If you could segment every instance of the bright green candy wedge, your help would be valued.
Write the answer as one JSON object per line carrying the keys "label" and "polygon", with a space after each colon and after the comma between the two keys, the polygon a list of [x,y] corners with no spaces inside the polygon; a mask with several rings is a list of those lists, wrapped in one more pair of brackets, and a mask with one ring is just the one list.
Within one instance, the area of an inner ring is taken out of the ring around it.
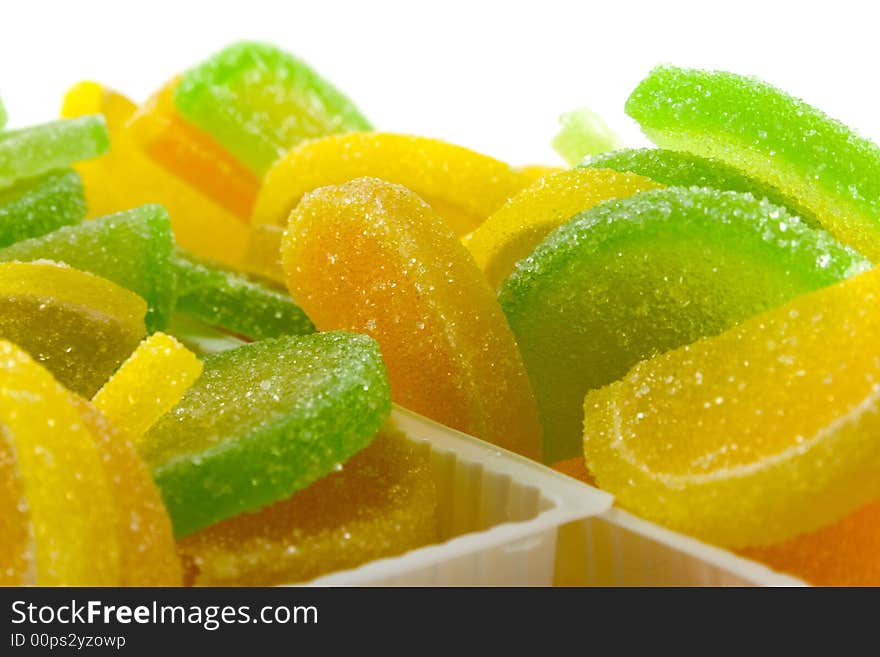
{"label": "bright green candy wedge", "polygon": [[623,144],[620,139],[597,114],[586,107],[563,114],[560,118],[560,129],[551,144],[556,151],[571,167],[581,162],[585,157],[621,148]]}
{"label": "bright green candy wedge", "polygon": [[76,162],[96,157],[109,150],[109,137],[103,116],[98,115],[56,121],[36,126],[0,133],[0,187],[6,187],[20,180],[37,176],[53,170],[67,167]]}
{"label": "bright green candy wedge", "polygon": [[609,201],[580,214],[551,234],[528,258],[520,262],[500,290],[499,298],[520,347],[539,407],[545,433],[545,461],[552,462],[580,454],[584,395],[590,390],[619,379],[635,362],[706,336],[717,334],[750,316],[871,267],[861,255],[841,245],[823,231],[812,229],[783,209],[749,195],[701,188],[671,188],[637,194],[631,198]]}
{"label": "bright green candy wedge", "polygon": [[621,172],[642,175],[667,186],[693,187],[709,187],[722,190],[750,193],[758,199],[765,198],[774,204],[782,206],[801,218],[809,225],[818,227],[819,223],[812,211],[770,185],[754,179],[719,161],[712,160],[688,153],[663,149],[624,149],[596,155],[585,160],[578,166],[585,167],[610,169]]}
{"label": "bright green candy wedge", "polygon": [[639,122],[645,134],[662,147],[685,151],[721,160],[774,186],[806,208],[839,240],[854,247],[872,259],[880,261],[880,148],[822,112],[757,79],[721,72],[711,72],[663,66],[655,69],[638,86],[627,101],[626,112]]}
{"label": "bright green candy wedge", "polygon": [[146,300],[149,307],[145,321],[149,331],[163,328],[168,321],[174,302],[174,276],[171,265],[173,240],[169,217],[164,209],[157,205],[147,205],[71,226],[66,226],[42,236],[18,242],[0,250],[0,261],[30,261],[43,259],[63,262],[71,266],[103,277],[133,291]]}
{"label": "bright green candy wedge", "polygon": [[177,278],[177,295],[176,310],[213,326],[218,326],[251,339],[258,340],[285,335],[314,333],[314,326],[305,314],[292,300],[289,293],[271,288],[240,273],[224,269],[178,250],[171,259]]}
{"label": "bright green candy wedge", "polygon": [[368,444],[390,413],[390,388],[377,343],[367,336],[344,332],[329,332],[300,336],[289,336],[257,342],[206,358],[202,377],[189,389],[177,407],[160,420],[144,437],[141,451],[161,489],[177,535],[183,536],[222,519],[258,508],[287,497],[325,475]]}
{"label": "bright green candy wedge", "polygon": [[83,186],[77,173],[69,169],[50,173],[35,178],[23,180],[9,187],[0,189],[0,248],[21,240],[44,235],[62,226],[76,223],[85,217],[86,207]]}
{"label": "bright green candy wedge", "polygon": [[211,135],[258,175],[262,176],[271,164],[292,147],[304,140],[339,133],[372,129],[369,122],[362,116],[353,103],[302,61],[271,45],[253,42],[241,42],[227,47],[201,64],[183,74],[174,96],[175,107],[187,119]]}

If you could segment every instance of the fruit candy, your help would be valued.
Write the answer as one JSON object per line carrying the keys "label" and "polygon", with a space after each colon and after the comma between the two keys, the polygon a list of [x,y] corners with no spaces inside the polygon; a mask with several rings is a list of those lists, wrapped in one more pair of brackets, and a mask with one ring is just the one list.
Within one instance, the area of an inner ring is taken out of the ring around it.
{"label": "fruit candy", "polygon": [[267,279],[284,284],[286,279],[281,263],[281,244],[284,228],[270,224],[253,224],[251,230],[248,245],[242,260],[241,268],[249,272]]}
{"label": "fruit candy", "polygon": [[4,104],[0,98],[0,130],[5,126],[7,119],[7,115]]}
{"label": "fruit candy", "polygon": [[709,335],[716,334],[750,316],[802,294],[836,282],[870,266],[860,255],[838,244],[824,232],[811,229],[779,207],[743,194],[699,188],[673,188],[644,192],[627,199],[608,201],[579,215],[555,231],[526,259],[521,261],[499,291],[499,299],[517,339],[534,390],[545,434],[545,457],[551,463],[579,453],[583,397],[590,390],[614,381],[640,360]]}
{"label": "fruit candy", "polygon": [[234,266],[240,261],[247,241],[247,227],[235,216],[196,189],[158,165],[144,153],[126,127],[126,123],[136,109],[133,103],[121,95],[88,81],[74,86],[65,97],[62,115],[70,116],[99,112],[105,116],[112,140],[112,150],[102,157],[75,165],[83,180],[90,218],[123,211],[138,205],[158,203],[166,208],[170,217],[176,242],[193,253]]}
{"label": "fruit candy", "polygon": [[86,207],[82,185],[78,175],[71,169],[48,173],[34,178],[23,180],[12,186],[0,189],[0,248],[20,240],[45,234],[62,226],[76,223],[85,217]]}
{"label": "fruit candy", "polygon": [[0,507],[3,511],[3,539],[0,543],[0,580],[5,584],[70,585],[118,585],[120,577],[120,548],[115,531],[116,506],[94,438],[71,400],[70,394],[22,350],[9,342],[0,341],[0,469],[5,475],[0,493]]}
{"label": "fruit candy", "polygon": [[789,572],[813,584],[828,586],[880,586],[880,500],[874,500],[832,524],[777,544],[740,550],[745,557],[761,561],[778,570]]}
{"label": "fruit candy", "polygon": [[178,83],[177,78],[161,89],[137,110],[127,124],[127,128],[146,154],[174,175],[183,180],[244,221],[248,221],[260,182],[256,176],[209,135],[180,117],[173,103],[173,96]]}
{"label": "fruit candy", "polygon": [[197,66],[184,73],[174,93],[174,104],[183,117],[209,134],[252,170],[258,176],[262,176],[274,161],[302,141],[337,133],[371,129],[369,122],[361,115],[352,102],[303,62],[272,45],[253,42],[241,42],[227,47]]}
{"label": "fruit candy", "polygon": [[182,566],[176,548],[169,516],[148,468],[138,454],[127,431],[118,430],[108,422],[98,410],[84,399],[71,395],[83,422],[91,431],[99,451],[116,509],[114,520],[119,546],[120,586],[180,586],[183,582]]}
{"label": "fruit candy", "polygon": [[109,146],[109,139],[104,120],[101,116],[83,116],[75,119],[57,121],[41,125],[0,133],[0,187],[9,186],[20,180],[37,176],[53,170],[67,167],[77,161],[91,159],[107,151]]}
{"label": "fruit candy", "polygon": [[144,437],[140,449],[161,490],[179,538],[218,521],[274,503],[311,484],[368,444],[391,411],[388,384],[378,346],[369,337],[339,332],[267,339],[206,358],[202,375],[173,410],[158,421]]}
{"label": "fruit candy", "polygon": [[722,160],[776,187],[812,212],[833,235],[873,259],[880,257],[880,148],[816,109],[757,79],[723,72],[711,72],[663,66],[654,69],[634,91],[626,103],[626,112],[640,123],[644,132],[658,145]]}
{"label": "fruit candy", "polygon": [[549,175],[563,171],[563,168],[554,166],[538,165],[526,165],[514,169],[525,176],[531,182],[535,182]]}
{"label": "fruit candy", "polygon": [[608,199],[630,196],[641,191],[660,188],[656,183],[637,175],[623,174],[612,171],[573,169],[550,175],[520,192],[487,220],[465,240],[465,244],[493,288],[498,288],[512,271],[518,261],[528,256],[547,235],[578,213]]}
{"label": "fruit candy", "polygon": [[268,172],[257,199],[252,220],[253,224],[266,223],[284,226],[291,212],[305,193],[322,186],[339,184],[364,176],[379,178],[408,187],[422,198],[461,236],[473,230],[517,192],[529,183],[528,178],[502,162],[462,147],[423,137],[385,133],[353,133],[309,142],[291,151]]}
{"label": "fruit candy", "polygon": [[354,456],[338,471],[331,473],[285,500],[256,512],[243,514],[207,528],[181,540],[180,550],[188,567],[188,579],[198,585],[270,585],[305,581],[329,572],[352,568],[371,560],[391,556],[437,541],[436,492],[426,451],[410,444],[392,428],[384,428],[370,445]]}
{"label": "fruit candy", "polygon": [[0,338],[14,342],[26,350],[49,370],[66,387],[86,397],[92,396],[134,349],[145,333],[143,319],[147,306],[140,297],[108,280],[64,266],[46,262],[28,263],[8,262],[0,264]]}
{"label": "fruit candy", "polygon": [[596,485],[595,480],[586,468],[585,460],[583,456],[578,456],[556,462],[552,466],[553,469],[592,486]]}
{"label": "fruit candy", "polygon": [[574,166],[581,162],[585,157],[621,148],[623,144],[620,139],[597,114],[586,107],[563,114],[560,118],[560,130],[553,140],[552,144],[557,153],[570,165]]}
{"label": "fruit candy", "polygon": [[174,300],[174,274],[170,263],[173,242],[168,215],[162,206],[148,205],[71,226],[66,226],[43,236],[19,242],[0,250],[0,261],[21,261],[46,259],[61,262],[108,279],[135,292],[147,301],[149,307],[146,319],[148,329],[153,330],[164,327],[170,315]]}
{"label": "fruit candy", "polygon": [[149,428],[161,417],[175,406],[185,392],[201,374],[202,362],[171,336],[158,331],[144,340],[93,398],[93,403],[102,414],[130,440],[137,444]]}
{"label": "fruit candy", "polygon": [[256,340],[288,334],[300,334],[314,332],[314,327],[309,319],[292,300],[286,291],[279,291],[237,272],[218,268],[210,263],[201,261],[181,251],[177,251],[173,257],[173,267],[177,276],[178,294],[176,311],[192,316],[209,325],[220,327],[251,339]]}
{"label": "fruit candy", "polygon": [[750,193],[758,199],[764,198],[787,209],[810,225],[819,227],[819,223],[812,211],[793,198],[787,196],[774,187],[751,177],[719,161],[707,159],[693,154],[663,149],[647,149],[625,149],[602,154],[587,159],[579,166],[633,173],[644,176],[664,185],[688,187],[695,186]]}
{"label": "fruit candy", "polygon": [[590,394],[585,401],[584,448],[587,465],[602,488],[614,494],[619,504],[647,518],[726,547],[766,545],[811,531],[837,519],[880,496],[880,415],[877,411],[880,388],[880,315],[873,311],[880,297],[880,268],[807,295],[751,319],[726,332],[638,364],[622,380]]}
{"label": "fruit candy", "polygon": [[533,458],[540,455],[540,433],[532,395],[516,344],[491,289],[450,227],[424,202],[403,186],[365,177],[334,187],[325,187],[307,195],[292,214],[281,252],[291,294],[320,330],[343,328],[373,335],[381,345],[395,402],[457,429]]}

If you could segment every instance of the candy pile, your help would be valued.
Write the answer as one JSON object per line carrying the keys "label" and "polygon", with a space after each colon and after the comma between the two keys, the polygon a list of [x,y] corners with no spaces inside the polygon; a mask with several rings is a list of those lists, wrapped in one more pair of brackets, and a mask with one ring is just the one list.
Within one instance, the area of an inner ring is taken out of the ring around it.
{"label": "candy pile", "polygon": [[301,581],[438,541],[438,501],[429,456],[395,428],[392,401],[447,425],[582,478],[614,494],[618,504],[643,516],[822,584],[880,584],[880,315],[875,315],[880,279],[870,262],[880,256],[880,149],[809,106],[756,79],[660,66],[639,85],[625,105],[658,149],[629,149],[586,108],[567,114],[554,145],[574,168],[516,167],[437,139],[375,131],[352,102],[303,62],[270,44],[237,43],[173,78],[140,106],[95,82],[81,82],[67,92],[59,121],[0,134],[0,584],[177,585],[259,585]]}

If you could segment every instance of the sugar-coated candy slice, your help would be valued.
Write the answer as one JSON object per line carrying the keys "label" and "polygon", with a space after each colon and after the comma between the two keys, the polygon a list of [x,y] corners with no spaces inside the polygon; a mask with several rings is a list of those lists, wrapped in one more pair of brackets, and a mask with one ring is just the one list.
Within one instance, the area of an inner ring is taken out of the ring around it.
{"label": "sugar-coated candy slice", "polygon": [[644,132],[659,146],[719,159],[773,185],[811,211],[834,236],[874,259],[880,258],[880,147],[809,105],[758,79],[734,74],[661,66],[656,68],[635,89],[626,104],[626,112],[640,123]]}
{"label": "sugar-coated candy slice", "polygon": [[779,207],[744,194],[700,188],[671,188],[640,193],[630,198],[608,201],[580,214],[548,236],[527,259],[520,261],[499,292],[499,299],[518,342],[535,394],[544,429],[546,461],[553,462],[579,454],[584,395],[590,390],[614,381],[640,360],[720,331],[799,295],[836,282],[870,266],[867,261],[820,230],[811,229]]}
{"label": "sugar-coated candy slice", "polygon": [[839,520],[816,530],[776,544],[760,547],[746,548],[740,551],[746,557],[764,562],[777,570],[791,573],[813,584],[824,586],[880,586],[880,500],[874,500]]}
{"label": "sugar-coated candy slice", "polygon": [[[4,527],[10,526],[12,533],[3,535],[0,569],[4,583],[19,584],[85,586],[114,586],[120,582],[120,548],[116,533],[116,506],[95,439],[71,399],[70,393],[20,348],[0,339],[0,458],[2,471],[15,473],[14,482],[5,481],[0,489],[0,508],[14,513],[0,521]],[[26,545],[21,545],[22,535],[26,533]]]}
{"label": "sugar-coated candy slice", "polygon": [[177,277],[177,296],[176,311],[193,317],[209,325],[220,327],[254,340],[283,335],[310,333],[314,331],[314,326],[302,310],[295,304],[286,290],[279,290],[238,272],[222,268],[178,250],[172,258],[173,267]]}
{"label": "sugar-coated candy slice", "polygon": [[581,108],[563,114],[560,118],[560,129],[552,142],[553,147],[556,151],[569,165],[573,166],[581,162],[585,157],[622,148],[623,143],[620,139],[597,114],[588,108]]}
{"label": "sugar-coated candy slice", "polygon": [[174,175],[190,184],[230,212],[245,221],[249,220],[250,215],[260,182],[256,176],[207,133],[181,117],[174,106],[173,97],[179,79],[176,78],[164,86],[135,112],[128,121],[127,128],[146,154]]}
{"label": "sugar-coated candy slice", "polygon": [[464,242],[493,288],[498,288],[513,270],[517,262],[531,254],[547,235],[577,214],[611,198],[627,197],[642,191],[662,187],[643,176],[617,173],[613,171],[573,169],[547,176],[520,192],[476,229]]}
{"label": "sugar-coated candy slice", "polygon": [[95,158],[109,149],[109,137],[103,116],[91,115],[67,120],[61,120],[12,131],[0,132],[0,187],[4,187],[23,179],[38,176],[53,170],[68,167],[75,162]]}
{"label": "sugar-coated candy slice", "polygon": [[880,412],[880,315],[873,311],[880,299],[880,269],[874,269],[849,280],[803,296],[720,334],[638,364],[621,380],[592,393],[585,399],[584,449],[587,466],[602,488],[614,494],[618,503],[644,517],[711,542],[734,548],[775,543],[831,523],[880,496]]}
{"label": "sugar-coated candy slice", "polygon": [[106,118],[112,141],[112,150],[100,158],[77,164],[76,169],[84,182],[89,218],[98,217],[146,204],[158,203],[166,208],[170,216],[176,242],[194,253],[234,266],[240,261],[247,241],[247,228],[242,221],[201,192],[160,166],[145,154],[125,126],[136,109],[135,104],[123,96],[92,82],[83,82],[73,87],[66,95],[61,113],[65,116],[78,116],[84,113],[101,113]]}
{"label": "sugar-coated candy slice", "polygon": [[286,279],[281,262],[281,243],[284,231],[283,227],[270,224],[252,224],[246,251],[242,259],[241,268],[246,271],[270,280],[284,284]]}
{"label": "sugar-coated candy slice", "polygon": [[388,370],[395,402],[449,426],[533,458],[540,457],[541,438],[533,398],[517,346],[493,292],[448,224],[421,199],[404,187],[377,179],[362,178],[334,187],[325,187],[307,195],[292,214],[281,252],[291,294],[320,330],[343,328],[369,334],[379,342]]}
{"label": "sugar-coated candy slice", "polygon": [[86,216],[86,206],[82,184],[78,175],[74,170],[67,169],[20,181],[12,186],[0,189],[0,248],[20,240],[42,235],[65,225],[75,224]]}
{"label": "sugar-coated candy slice", "polygon": [[7,262],[0,264],[0,338],[14,342],[26,350],[68,388],[86,397],[92,396],[135,348],[145,333],[143,320],[147,306],[140,297],[108,280],[64,266],[46,262],[25,263]]}
{"label": "sugar-coated candy slice", "polygon": [[411,444],[390,427],[382,430],[371,444],[350,459],[340,470],[331,473],[289,498],[259,511],[231,518],[187,537],[180,542],[180,549],[187,567],[187,580],[197,585],[220,586],[238,585],[263,586],[305,581],[329,572],[352,568],[374,559],[390,557],[437,541],[437,496],[427,451]]}
{"label": "sugar-coated candy slice", "polygon": [[664,149],[646,148],[642,149],[626,149],[600,154],[586,159],[579,166],[633,173],[644,176],[664,185],[688,187],[695,186],[750,193],[758,199],[764,198],[787,209],[810,225],[818,226],[819,222],[811,210],[771,185],[756,179],[720,161],[709,159],[688,153]]}
{"label": "sugar-coated candy slice", "polygon": [[549,175],[563,171],[564,169],[560,167],[545,165],[526,165],[524,166],[516,167],[516,171],[526,176],[530,182],[535,182]]}
{"label": "sugar-coated candy slice", "polygon": [[96,394],[92,401],[100,412],[131,441],[138,443],[149,428],[161,417],[173,408],[202,372],[202,364],[200,360],[170,335],[156,332],[144,340]]}
{"label": "sugar-coated candy slice", "polygon": [[266,223],[284,226],[291,212],[305,193],[322,186],[339,184],[364,176],[379,178],[408,187],[430,205],[459,236],[471,232],[513,195],[529,183],[528,178],[502,162],[463,147],[424,137],[387,133],[352,133],[309,142],[291,151],[268,172],[255,204],[252,224]]}
{"label": "sugar-coated candy slice", "polygon": [[183,582],[182,564],[177,552],[170,519],[150,470],[138,454],[131,438],[130,428],[120,429],[112,425],[91,403],[72,394],[73,400],[83,422],[91,431],[98,449],[116,508],[115,528],[119,546],[120,586],[180,586]]}
{"label": "sugar-coated candy slice", "polygon": [[264,340],[206,358],[202,375],[173,410],[158,421],[144,437],[139,449],[151,466],[179,537],[243,512],[252,511],[285,498],[325,475],[369,443],[390,412],[390,396],[386,374],[377,343],[367,337],[342,331]]}
{"label": "sugar-coated candy slice", "polygon": [[183,74],[174,94],[175,106],[185,118],[212,136],[256,174],[261,177],[273,162],[291,148],[305,140],[337,133],[371,129],[369,122],[363,117],[351,101],[302,61],[270,44],[254,42],[241,42],[229,46]]}
{"label": "sugar-coated candy slice", "polygon": [[66,226],[45,235],[16,243],[0,250],[0,261],[21,261],[46,259],[65,263],[73,267],[101,276],[133,291],[148,302],[148,310],[146,318],[147,328],[153,330],[164,327],[170,316],[174,301],[174,273],[171,262],[173,239],[168,214],[160,205],[147,205],[71,226]]}

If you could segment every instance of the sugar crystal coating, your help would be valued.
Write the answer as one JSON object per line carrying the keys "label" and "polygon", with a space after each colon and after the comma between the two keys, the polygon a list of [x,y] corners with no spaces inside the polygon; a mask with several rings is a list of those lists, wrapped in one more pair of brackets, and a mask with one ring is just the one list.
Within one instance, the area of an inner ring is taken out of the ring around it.
{"label": "sugar crystal coating", "polygon": [[493,292],[451,228],[426,203],[404,187],[376,179],[362,178],[334,187],[324,187],[306,196],[291,215],[283,246],[283,261],[293,299],[304,309],[319,330],[343,328],[369,334],[379,342],[388,370],[394,400],[403,406],[462,431],[536,459],[540,453],[540,433],[532,393],[513,337]]}
{"label": "sugar crystal coating", "polygon": [[552,141],[553,149],[572,167],[582,161],[585,157],[621,148],[623,144],[620,139],[597,114],[588,108],[581,108],[563,114],[560,118],[560,130]]}
{"label": "sugar crystal coating", "polygon": [[188,577],[196,585],[226,586],[231,585],[263,586],[305,581],[329,572],[352,568],[371,560],[389,557],[437,541],[437,494],[431,472],[429,455],[424,446],[414,446],[392,427],[383,429],[371,444],[354,456],[343,466],[290,497],[259,511],[231,518],[183,539],[180,544],[180,550],[188,567]]}
{"label": "sugar crystal coating", "polygon": [[175,283],[171,260],[173,241],[169,219],[166,211],[161,206],[147,205],[71,226],[66,226],[40,237],[24,240],[0,250],[0,261],[53,260],[104,277],[138,294],[148,303],[146,322],[148,329],[153,330],[164,327],[170,316],[174,301]]}
{"label": "sugar crystal coating", "polygon": [[33,178],[22,180],[12,186],[0,189],[0,248],[20,240],[43,235],[65,225],[74,224],[85,217],[86,209],[83,187],[79,177],[74,170],[67,169],[52,172]]}
{"label": "sugar crystal coating", "polygon": [[528,178],[502,162],[463,147],[424,137],[387,133],[352,133],[308,142],[291,151],[268,172],[256,202],[252,219],[253,224],[266,223],[285,226],[291,212],[304,194],[322,186],[339,184],[365,176],[379,178],[408,187],[430,205],[458,235],[464,235],[473,230],[517,192],[529,183]]}
{"label": "sugar crystal coating", "polygon": [[0,262],[0,338],[14,342],[28,352],[70,390],[87,397],[92,396],[135,348],[145,334],[144,319],[147,304],[137,295],[105,279],[67,267],[47,262],[24,263]]}
{"label": "sugar crystal coating", "polygon": [[644,132],[659,146],[719,159],[776,187],[812,212],[833,235],[873,259],[880,257],[880,147],[815,108],[758,79],[725,72],[714,72],[662,66],[656,68],[635,89],[626,104],[626,112],[640,123]]}
{"label": "sugar crystal coating", "polygon": [[560,172],[566,170],[560,167],[545,165],[526,165],[524,166],[516,167],[515,170],[528,178],[530,182],[535,182],[551,174]]}
{"label": "sugar crystal coating", "polygon": [[621,380],[588,395],[584,404],[584,450],[587,465],[602,488],[614,494],[618,503],[644,517],[719,545],[735,547],[763,545],[778,542],[831,523],[880,496],[880,412],[880,315],[874,312],[880,293],[880,269],[874,269],[849,280],[800,297],[717,335],[637,364]]}
{"label": "sugar crystal coating", "polygon": [[301,60],[269,44],[254,42],[240,42],[227,47],[183,74],[174,94],[174,104],[184,117],[213,137],[258,175],[262,176],[274,161],[302,141],[337,133],[371,129],[369,122],[362,116],[352,102]]}
{"label": "sugar crystal coating", "polygon": [[580,214],[548,236],[529,257],[521,261],[499,291],[499,299],[517,339],[534,390],[545,433],[545,455],[549,463],[576,455],[580,449],[583,396],[590,390],[614,381],[640,360],[721,331],[757,313],[866,269],[870,263],[820,230],[811,229],[783,209],[745,194],[697,188],[671,188],[640,193],[630,198],[608,201]]}
{"label": "sugar crystal coating", "polygon": [[390,412],[390,397],[386,372],[376,343],[368,337],[342,331],[264,340],[206,358],[202,376],[184,395],[180,403],[153,426],[140,445],[141,453],[152,468],[179,537],[245,511],[252,511],[287,497],[325,475],[369,443]]}

